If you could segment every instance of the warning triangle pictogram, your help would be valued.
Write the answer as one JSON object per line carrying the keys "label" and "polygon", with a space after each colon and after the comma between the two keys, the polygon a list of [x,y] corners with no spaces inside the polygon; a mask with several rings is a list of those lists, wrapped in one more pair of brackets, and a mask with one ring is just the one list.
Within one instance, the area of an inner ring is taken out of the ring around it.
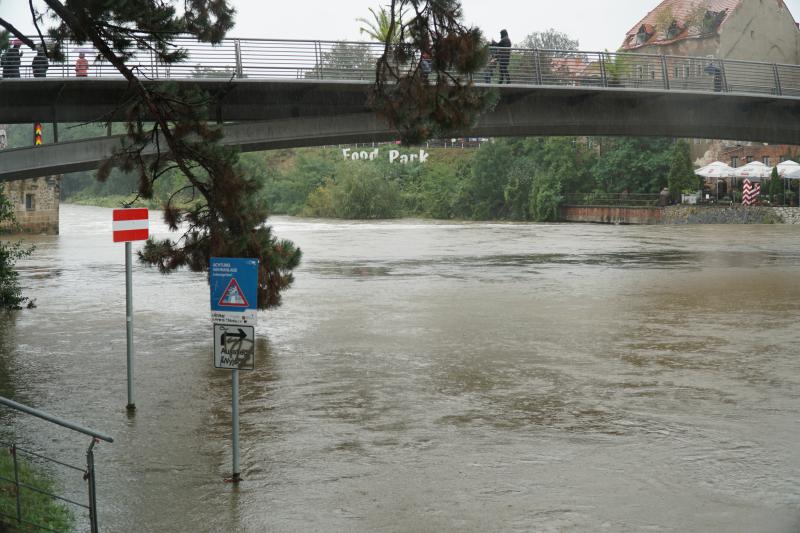
{"label": "warning triangle pictogram", "polygon": [[218,303],[219,306],[234,307],[241,307],[245,308],[250,306],[244,294],[235,278],[232,278],[222,295]]}

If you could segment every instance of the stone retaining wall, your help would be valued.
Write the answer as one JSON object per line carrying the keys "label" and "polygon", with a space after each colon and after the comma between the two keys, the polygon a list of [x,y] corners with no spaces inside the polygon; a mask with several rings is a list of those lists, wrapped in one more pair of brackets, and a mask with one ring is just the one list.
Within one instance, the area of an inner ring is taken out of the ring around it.
{"label": "stone retaining wall", "polygon": [[701,206],[703,207],[679,205],[664,208],[663,224],[752,224],[789,223],[800,223],[800,215],[797,208],[748,207],[739,206],[715,207]]}
{"label": "stone retaining wall", "polygon": [[773,207],[774,211],[781,217],[783,223],[789,224],[800,225],[800,208],[796,207]]}
{"label": "stone retaining wall", "polygon": [[764,207],[722,206],[718,207],[677,205],[663,208],[653,207],[576,206],[564,206],[560,208],[559,220],[567,222],[581,222],[615,224],[641,224],[645,225],[664,224],[769,224],[773,223],[800,224],[800,207]]}

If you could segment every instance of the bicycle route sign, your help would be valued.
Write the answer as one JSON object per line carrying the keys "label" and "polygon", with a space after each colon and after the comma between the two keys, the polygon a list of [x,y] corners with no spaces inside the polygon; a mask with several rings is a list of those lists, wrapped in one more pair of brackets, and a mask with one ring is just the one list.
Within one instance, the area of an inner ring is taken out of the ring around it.
{"label": "bicycle route sign", "polygon": [[255,345],[254,326],[237,326],[214,324],[214,367],[221,369],[254,370]]}

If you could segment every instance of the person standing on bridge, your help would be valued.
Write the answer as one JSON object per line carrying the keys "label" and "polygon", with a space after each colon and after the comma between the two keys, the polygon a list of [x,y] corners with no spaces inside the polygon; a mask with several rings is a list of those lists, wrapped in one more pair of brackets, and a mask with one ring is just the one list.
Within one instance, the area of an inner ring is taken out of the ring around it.
{"label": "person standing on bridge", "polygon": [[33,60],[31,65],[34,78],[35,77],[46,77],[46,73],[49,67],[49,61],[46,54],[45,55],[44,49],[40,47],[37,49],[37,53]]}
{"label": "person standing on bridge", "polygon": [[499,83],[502,84],[505,78],[507,84],[511,83],[510,77],[508,69],[510,60],[510,54],[511,42],[509,38],[507,30],[504,29],[500,31],[501,39],[497,45],[501,49],[497,51],[498,58],[499,70],[500,74]]}
{"label": "person standing on bridge", "polygon": [[12,48],[8,49],[2,56],[0,63],[2,64],[3,78],[20,78],[20,68],[21,58],[23,54],[20,48],[22,41],[16,39],[12,41]]}
{"label": "person standing on bridge", "polygon": [[85,56],[85,52],[79,52],[79,56],[75,64],[75,72],[77,77],[88,77],[89,63]]}

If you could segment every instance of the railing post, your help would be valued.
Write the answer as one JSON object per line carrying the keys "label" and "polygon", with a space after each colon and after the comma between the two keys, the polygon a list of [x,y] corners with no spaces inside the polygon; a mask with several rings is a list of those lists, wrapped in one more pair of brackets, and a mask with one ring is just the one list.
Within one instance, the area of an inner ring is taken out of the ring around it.
{"label": "railing post", "polygon": [[601,73],[602,87],[608,87],[606,70],[605,65],[605,57],[603,53],[599,53],[599,60]]}
{"label": "railing post", "polygon": [[97,504],[96,497],[95,474],[93,448],[97,440],[93,438],[91,443],[87,451],[87,471],[85,477],[88,483],[89,503],[90,527],[91,533],[98,533]]}
{"label": "railing post", "polygon": [[722,78],[722,86],[721,88],[723,92],[729,92],[728,86],[728,82],[726,73],[725,64],[723,59],[719,59],[720,67]]}
{"label": "railing post", "polygon": [[315,62],[317,73],[318,79],[323,79],[322,71],[322,67],[320,59],[321,59],[321,45],[318,41],[314,41]]}
{"label": "railing post", "polygon": [[773,70],[775,83],[775,87],[776,93],[779,96],[783,95],[782,94],[782,89],[781,85],[779,72],[777,64],[773,64]]}
{"label": "railing post", "polygon": [[539,49],[535,49],[534,52],[536,60],[536,79],[538,85],[543,85],[543,79],[541,66],[540,51]]}
{"label": "railing post", "polygon": [[236,74],[236,78],[243,78],[243,69],[240,40],[235,38],[234,42],[235,48]]}
{"label": "railing post", "polygon": [[11,449],[14,472],[15,484],[16,513],[17,518],[17,522],[20,526],[22,522],[21,507],[21,497],[20,493],[19,470],[16,445],[14,442]]}
{"label": "railing post", "polygon": [[670,88],[668,66],[667,67],[666,57],[663,55],[661,55],[661,61],[662,73],[664,84],[664,89],[669,90]]}

